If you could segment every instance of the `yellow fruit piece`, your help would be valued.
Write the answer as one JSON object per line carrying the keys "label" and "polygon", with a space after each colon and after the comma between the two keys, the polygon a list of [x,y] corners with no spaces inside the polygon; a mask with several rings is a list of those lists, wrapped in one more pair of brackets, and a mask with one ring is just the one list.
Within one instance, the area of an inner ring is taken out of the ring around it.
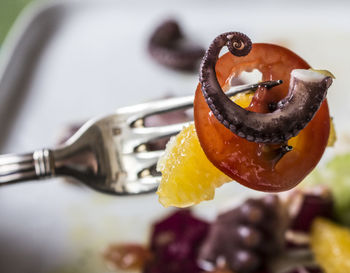
{"label": "yellow fruit piece", "polygon": [[[186,207],[200,203],[202,201],[214,199],[215,188],[220,186],[226,182],[233,181],[227,176],[215,167],[207,158],[200,145],[195,129],[194,124],[192,124],[185,128],[176,136],[171,139],[167,145],[165,152],[158,162],[157,168],[162,174],[162,178],[157,193],[159,197],[159,202],[166,207],[171,206],[182,207]],[[233,100],[242,107],[247,107],[252,99],[253,93],[242,93],[235,96]]]}
{"label": "yellow fruit piece", "polygon": [[162,179],[157,193],[161,204],[166,207],[170,206],[185,207],[193,205],[205,200],[211,200],[214,196],[215,188],[222,185],[224,183],[232,180],[216,168],[206,157],[201,147],[197,136],[195,130],[194,124],[183,129],[177,136],[172,138],[167,145],[165,155],[159,160],[157,168],[162,174]]}
{"label": "yellow fruit piece", "polygon": [[311,236],[311,246],[315,256],[316,261],[322,266],[326,273],[341,273],[350,272],[350,230],[344,227],[338,225],[328,220],[324,219],[316,219],[312,225]]}
{"label": "yellow fruit piece", "polygon": [[337,137],[334,125],[333,118],[331,118],[330,121],[330,132],[328,141],[327,146],[329,147],[333,147],[337,139]]}

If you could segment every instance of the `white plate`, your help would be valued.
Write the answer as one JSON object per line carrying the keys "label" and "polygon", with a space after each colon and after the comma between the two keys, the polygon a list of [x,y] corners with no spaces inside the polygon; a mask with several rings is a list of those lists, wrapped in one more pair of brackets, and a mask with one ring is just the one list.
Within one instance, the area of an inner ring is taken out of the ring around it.
{"label": "white plate", "polygon": [[[24,14],[7,41],[1,56],[2,64],[10,65],[15,57],[19,63],[16,69],[9,74],[14,82],[22,80],[16,75],[27,52],[24,46],[18,51],[12,51],[16,43],[27,34],[42,29],[44,24],[35,24],[23,32],[30,21],[41,20],[48,23],[54,20],[55,30],[47,33],[38,31],[48,39],[32,41],[37,46],[44,45],[32,64],[23,63],[30,79],[24,88],[27,94],[8,139],[4,152],[22,152],[53,145],[60,129],[69,123],[110,112],[119,107],[161,97],[166,93],[178,95],[193,94],[197,81],[197,75],[174,72],[157,65],[147,56],[145,48],[147,39],[154,26],[170,14],[178,18],[188,34],[206,46],[219,33],[232,30],[246,32],[255,42],[273,42],[285,45],[302,56],[315,68],[324,68],[333,72],[337,78],[329,93],[330,108],[339,133],[350,130],[348,119],[350,115],[348,83],[350,36],[349,4],[335,4],[316,2],[306,4],[302,2],[272,2],[263,4],[259,1],[243,4],[232,1],[224,1],[219,4],[212,1],[173,1],[166,4],[162,1],[133,2],[97,1],[60,1],[32,7]],[[45,273],[50,272],[82,272],[86,273],[107,272],[99,253],[110,243],[123,241],[146,242],[150,223],[168,212],[158,202],[155,194],[144,196],[124,198],[104,195],[85,188],[64,183],[62,179],[54,179],[49,181],[28,183],[0,188],[0,271],[8,273],[27,272]],[[219,207],[255,193],[231,182],[219,189],[215,200],[198,206],[195,210],[202,216],[212,218]],[[6,62],[7,54],[16,53]]]}

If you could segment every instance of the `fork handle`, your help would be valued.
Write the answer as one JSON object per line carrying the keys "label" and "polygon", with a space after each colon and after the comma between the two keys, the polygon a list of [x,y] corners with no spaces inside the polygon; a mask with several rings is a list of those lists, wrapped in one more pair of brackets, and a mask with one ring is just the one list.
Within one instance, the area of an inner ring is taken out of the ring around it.
{"label": "fork handle", "polygon": [[37,179],[42,178],[53,176],[55,173],[54,162],[53,158],[52,151],[48,149],[40,149],[42,150],[37,150],[32,153],[20,154],[16,154],[0,155],[0,186],[6,184]]}

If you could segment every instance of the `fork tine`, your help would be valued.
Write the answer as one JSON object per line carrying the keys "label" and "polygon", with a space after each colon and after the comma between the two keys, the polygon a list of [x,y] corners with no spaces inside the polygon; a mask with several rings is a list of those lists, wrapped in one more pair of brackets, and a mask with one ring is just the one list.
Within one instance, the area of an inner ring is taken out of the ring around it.
{"label": "fork tine", "polygon": [[157,151],[152,151],[135,153],[135,157],[142,162],[145,166],[150,167],[156,164],[161,156],[164,154],[164,150],[159,150]]}
{"label": "fork tine", "polygon": [[184,127],[189,125],[191,123],[189,122],[182,122],[184,123],[180,123],[163,126],[155,127],[149,127],[133,128],[132,131],[135,137],[135,139],[141,139],[143,143],[145,143],[151,140],[174,135],[181,131]]}
{"label": "fork tine", "polygon": [[[121,108],[117,110],[117,114],[128,115],[130,116],[129,121],[129,125],[136,121],[144,118],[148,116],[176,110],[189,108],[193,106],[194,96],[183,96],[185,97],[180,97],[160,100],[151,102],[144,103],[132,106],[126,107]],[[260,86],[265,86],[266,88],[270,88],[278,85],[282,83],[282,81],[278,80],[276,81],[268,81],[251,84],[241,85],[232,87],[227,93],[226,91],[227,96],[232,96],[238,93],[250,90],[256,90]]]}
{"label": "fork tine", "polygon": [[135,194],[152,192],[156,191],[159,185],[160,179],[160,177],[154,176],[148,176],[150,177],[146,177],[138,179],[136,182],[130,183],[126,183],[125,188],[126,186],[126,191],[130,194]]}
{"label": "fork tine", "polygon": [[117,110],[117,114],[124,114],[131,115],[131,118],[129,120],[130,124],[139,119],[144,118],[148,116],[157,114],[176,110],[189,108],[193,106],[193,102],[194,96],[185,96],[183,97],[171,98],[144,103],[128,107],[124,107]]}
{"label": "fork tine", "polygon": [[125,154],[133,153],[140,145],[148,143],[149,141],[159,139],[165,137],[171,136],[176,134],[182,130],[184,126],[188,126],[191,122],[184,122],[186,123],[181,123],[163,126],[155,127],[139,127],[131,129],[130,137],[124,141],[124,144],[121,151]]}

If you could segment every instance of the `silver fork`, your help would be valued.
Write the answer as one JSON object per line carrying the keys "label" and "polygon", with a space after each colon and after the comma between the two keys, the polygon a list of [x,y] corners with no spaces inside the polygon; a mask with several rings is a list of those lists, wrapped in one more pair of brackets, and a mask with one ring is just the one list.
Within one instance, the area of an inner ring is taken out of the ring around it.
{"label": "silver fork", "polygon": [[[128,195],[152,192],[157,189],[160,176],[150,171],[156,164],[164,150],[150,151],[139,148],[150,141],[177,134],[189,122],[156,127],[144,127],[143,122],[146,117],[153,115],[176,110],[188,108],[193,106],[193,96],[188,96],[151,102],[118,109],[115,113],[101,118],[92,119],[87,122],[61,147],[53,149],[42,149],[29,153],[4,155],[0,156],[0,186],[20,182],[34,180],[56,176],[67,176],[75,178],[94,189],[102,192],[119,195]],[[231,96],[237,93],[256,89],[262,85],[270,88],[281,83],[281,81],[269,81],[255,84],[243,85],[232,88],[227,94]]]}

